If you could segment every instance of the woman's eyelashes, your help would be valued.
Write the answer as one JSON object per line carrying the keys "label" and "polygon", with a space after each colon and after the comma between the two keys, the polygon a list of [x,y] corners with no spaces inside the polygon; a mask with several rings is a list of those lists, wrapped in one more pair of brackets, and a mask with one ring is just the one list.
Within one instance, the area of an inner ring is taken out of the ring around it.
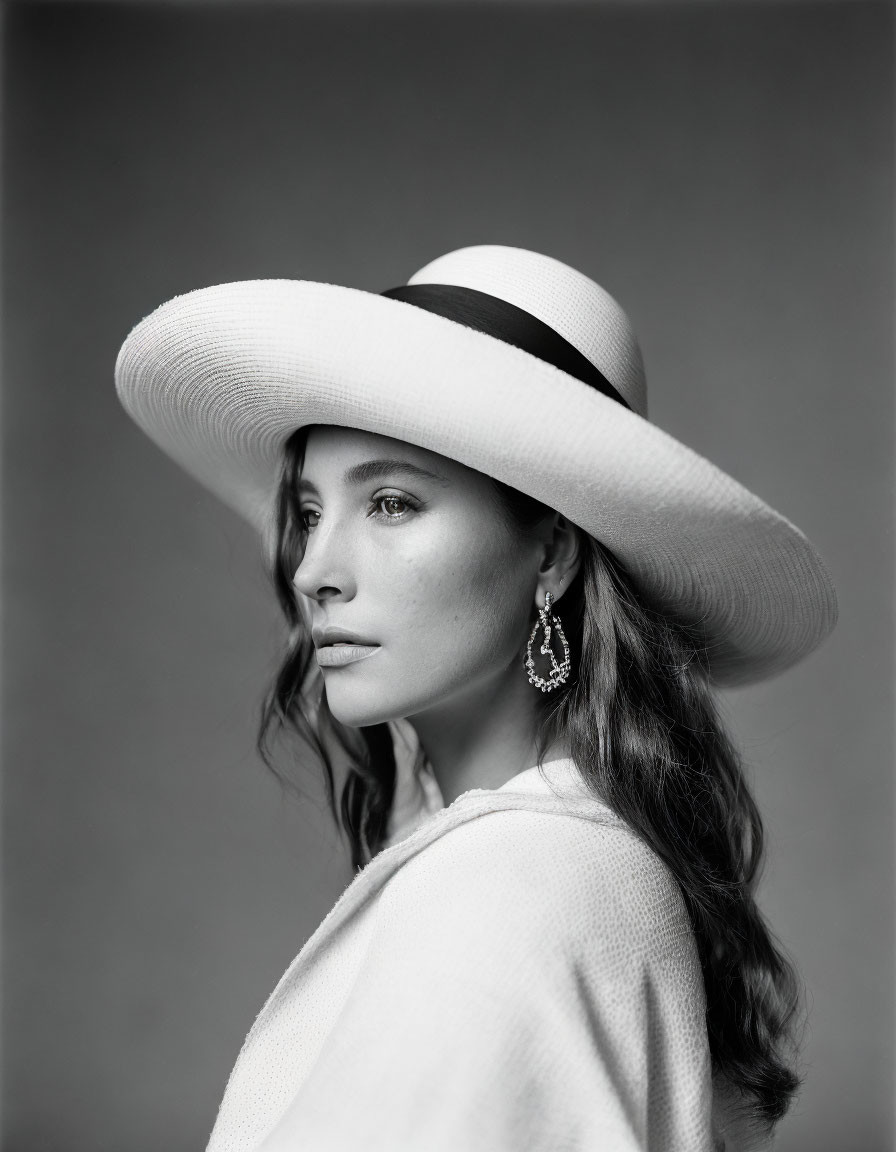
{"label": "woman's eyelashes", "polygon": [[378,520],[393,523],[407,519],[413,513],[420,509],[420,503],[407,495],[402,493],[382,493],[373,497],[368,507],[368,515]]}
{"label": "woman's eyelashes", "polygon": [[[387,492],[374,495],[367,505],[366,516],[382,523],[392,524],[406,520],[423,507],[423,503],[405,493],[399,492]],[[312,531],[320,522],[322,513],[318,508],[302,508],[299,514],[302,527],[307,531]]]}

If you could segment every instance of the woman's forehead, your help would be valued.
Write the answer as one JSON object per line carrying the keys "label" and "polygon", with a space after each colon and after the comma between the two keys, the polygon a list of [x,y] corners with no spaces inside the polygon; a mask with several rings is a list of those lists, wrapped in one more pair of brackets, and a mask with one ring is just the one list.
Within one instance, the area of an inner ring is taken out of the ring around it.
{"label": "woman's forehead", "polygon": [[394,460],[404,462],[450,481],[462,475],[469,477],[478,473],[456,461],[432,451],[399,439],[364,430],[332,425],[315,425],[310,428],[307,435],[302,475],[324,469],[329,470],[370,461]]}

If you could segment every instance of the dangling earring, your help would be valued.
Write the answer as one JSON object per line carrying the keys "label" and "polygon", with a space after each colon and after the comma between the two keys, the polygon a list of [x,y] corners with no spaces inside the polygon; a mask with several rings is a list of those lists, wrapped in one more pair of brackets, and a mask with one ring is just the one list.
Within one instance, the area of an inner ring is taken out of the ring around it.
{"label": "dangling earring", "polygon": [[[567,681],[571,666],[569,645],[565,637],[560,619],[550,611],[553,598],[552,592],[546,592],[544,608],[539,610],[539,617],[534,626],[528,641],[525,665],[529,682],[544,692],[548,692]],[[548,656],[551,662],[551,669],[546,679],[536,674],[532,652],[532,646],[540,625],[544,630],[544,638],[539,650],[540,654]],[[558,663],[551,644],[552,632],[556,632],[564,650],[563,662]]]}

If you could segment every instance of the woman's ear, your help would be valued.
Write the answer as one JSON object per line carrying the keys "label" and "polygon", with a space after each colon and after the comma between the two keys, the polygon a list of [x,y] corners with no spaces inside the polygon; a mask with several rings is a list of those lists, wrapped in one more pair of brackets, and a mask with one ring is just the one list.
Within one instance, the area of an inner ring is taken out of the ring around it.
{"label": "woman's ear", "polygon": [[536,600],[539,607],[543,606],[546,592],[551,592],[555,602],[559,600],[571,583],[579,569],[582,557],[581,530],[560,513],[556,513],[549,540],[546,545],[544,559],[538,573],[538,584],[536,590]]}

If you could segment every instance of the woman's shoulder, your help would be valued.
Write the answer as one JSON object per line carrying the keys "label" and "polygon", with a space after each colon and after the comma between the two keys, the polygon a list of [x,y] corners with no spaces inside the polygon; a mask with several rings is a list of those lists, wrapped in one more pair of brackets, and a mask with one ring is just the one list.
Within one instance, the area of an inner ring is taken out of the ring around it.
{"label": "woman's shoulder", "polygon": [[464,881],[474,876],[484,883],[491,878],[534,892],[564,890],[593,892],[596,886],[618,892],[622,876],[633,885],[665,890],[676,884],[667,866],[633,829],[595,798],[592,810],[580,803],[566,811],[560,806],[541,805],[534,797],[523,806],[486,808],[468,819],[453,823],[403,864],[396,876],[406,886],[466,887]]}
{"label": "woman's shoulder", "polygon": [[530,937],[543,940],[548,931],[560,939],[584,940],[591,949],[611,948],[620,954],[654,953],[664,942],[689,930],[679,887],[664,862],[619,818],[603,819],[606,811],[595,799],[593,819],[580,804],[577,813],[540,808],[534,800],[531,806],[490,810],[450,827],[402,865],[390,880],[380,899],[387,913],[423,921],[434,918],[468,936],[480,931],[492,936],[505,932],[517,941]]}

